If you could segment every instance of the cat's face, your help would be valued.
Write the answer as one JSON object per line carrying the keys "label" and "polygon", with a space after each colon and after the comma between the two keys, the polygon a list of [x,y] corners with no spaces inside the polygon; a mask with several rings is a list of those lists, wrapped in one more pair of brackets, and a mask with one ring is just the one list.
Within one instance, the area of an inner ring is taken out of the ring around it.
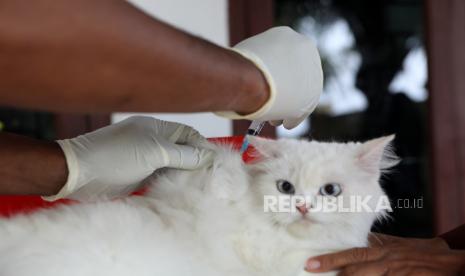
{"label": "cat's face", "polygon": [[[314,229],[330,229],[330,227],[348,227],[355,231],[368,231],[375,219],[386,212],[382,209],[388,204],[386,196],[380,204],[384,194],[378,182],[382,170],[394,165],[395,161],[386,149],[394,136],[390,136],[369,141],[365,143],[326,143],[291,140],[280,140],[276,141],[257,138],[252,138],[251,144],[263,155],[263,159],[250,166],[250,174],[252,178],[252,195],[257,208],[262,208],[263,214],[272,224],[286,228],[293,235],[301,237],[311,234]],[[297,201],[297,206],[293,206],[293,200]],[[277,198],[278,204],[274,202],[273,197]],[[285,204],[286,200],[292,205]]]}

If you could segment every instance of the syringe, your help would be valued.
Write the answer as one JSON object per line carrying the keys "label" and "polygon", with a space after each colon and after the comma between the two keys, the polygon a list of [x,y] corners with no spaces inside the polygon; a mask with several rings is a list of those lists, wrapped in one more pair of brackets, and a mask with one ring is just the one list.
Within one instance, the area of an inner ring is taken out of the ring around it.
{"label": "syringe", "polygon": [[249,145],[249,143],[248,136],[250,135],[257,136],[260,132],[265,124],[265,122],[259,121],[254,120],[249,127],[245,136],[241,147],[240,152],[242,154],[246,151]]}

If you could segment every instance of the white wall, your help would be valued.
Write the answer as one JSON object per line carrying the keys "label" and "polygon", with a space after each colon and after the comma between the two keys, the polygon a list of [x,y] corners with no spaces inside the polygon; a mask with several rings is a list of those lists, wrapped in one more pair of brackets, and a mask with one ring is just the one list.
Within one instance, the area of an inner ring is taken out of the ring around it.
{"label": "white wall", "polygon": [[[219,45],[225,46],[229,45],[228,6],[228,0],[129,0],[129,1],[149,14],[177,27],[181,29],[201,37]],[[192,126],[202,134],[207,137],[215,137],[228,136],[232,134],[232,125],[231,121],[215,116],[211,113],[167,114],[153,113],[144,115],[150,115],[160,119],[179,122]],[[112,122],[117,122],[135,113],[115,113],[112,117]]]}

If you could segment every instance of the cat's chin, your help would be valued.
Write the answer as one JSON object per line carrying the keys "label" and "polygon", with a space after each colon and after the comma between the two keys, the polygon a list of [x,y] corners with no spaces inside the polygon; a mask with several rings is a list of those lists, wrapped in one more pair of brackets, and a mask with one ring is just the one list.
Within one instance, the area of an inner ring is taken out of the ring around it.
{"label": "cat's chin", "polygon": [[307,238],[309,234],[309,231],[312,226],[315,223],[310,220],[301,218],[303,219],[299,219],[292,223],[287,226],[287,231],[288,231],[290,235],[294,236],[294,237],[302,239],[303,238]]}

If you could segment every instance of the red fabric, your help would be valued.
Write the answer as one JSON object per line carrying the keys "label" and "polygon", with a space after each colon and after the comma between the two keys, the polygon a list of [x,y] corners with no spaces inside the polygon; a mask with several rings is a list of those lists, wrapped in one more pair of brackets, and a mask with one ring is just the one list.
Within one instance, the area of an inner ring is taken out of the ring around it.
{"label": "red fabric", "polygon": [[[27,213],[38,209],[45,208],[49,208],[61,204],[69,204],[74,201],[68,200],[60,200],[53,202],[48,202],[43,200],[38,196],[0,196],[0,216],[4,216],[8,217],[20,213]],[[243,140],[243,136],[232,136],[234,137],[211,138],[210,141],[217,143],[232,144],[234,149],[239,150],[241,146]],[[249,162],[255,158],[249,153],[254,152],[253,147],[249,147],[245,154],[244,152],[243,158],[245,162]],[[135,192],[135,194],[142,194],[144,190]]]}

